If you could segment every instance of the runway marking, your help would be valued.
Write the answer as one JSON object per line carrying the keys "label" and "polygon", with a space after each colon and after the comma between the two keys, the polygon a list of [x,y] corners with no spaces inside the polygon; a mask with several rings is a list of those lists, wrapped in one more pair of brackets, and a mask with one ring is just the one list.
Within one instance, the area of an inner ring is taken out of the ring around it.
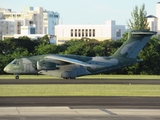
{"label": "runway marking", "polygon": [[106,109],[99,109],[102,111],[108,114],[113,115],[117,115],[117,114],[110,111]]}
{"label": "runway marking", "polygon": [[18,111],[18,107],[16,107],[16,109],[18,113],[21,120],[23,120],[23,117],[21,115],[19,109]]}

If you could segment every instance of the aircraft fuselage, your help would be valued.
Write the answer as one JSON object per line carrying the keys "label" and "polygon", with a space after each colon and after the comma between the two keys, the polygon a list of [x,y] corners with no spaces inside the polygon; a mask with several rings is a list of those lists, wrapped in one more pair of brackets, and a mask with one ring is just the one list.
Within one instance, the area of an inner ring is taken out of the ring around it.
{"label": "aircraft fuselage", "polygon": [[96,74],[105,72],[116,69],[131,65],[138,62],[138,60],[136,59],[131,58],[125,59],[127,58],[103,57],[89,57],[73,55],[54,55],[57,56],[66,57],[82,61],[93,66],[93,67],[84,66],[72,64],[61,62],[56,60],[52,62],[46,61],[48,60],[44,58],[49,55],[38,55],[40,56],[26,57],[18,58],[14,60],[4,68],[4,71],[8,73],[19,74],[36,74],[40,73],[41,74],[45,74],[60,77],[67,78],[68,75],[74,78],[78,76],[86,75],[91,74]]}

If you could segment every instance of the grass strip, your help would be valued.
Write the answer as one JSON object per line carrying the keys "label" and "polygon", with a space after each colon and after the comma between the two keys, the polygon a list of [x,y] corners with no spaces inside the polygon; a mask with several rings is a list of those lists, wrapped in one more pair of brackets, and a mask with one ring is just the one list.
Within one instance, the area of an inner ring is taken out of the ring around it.
{"label": "grass strip", "polygon": [[110,84],[106,85],[96,84],[91,84],[85,85],[77,84],[67,85],[69,84],[64,85],[60,84],[54,85],[43,84],[45,85],[0,85],[0,96],[149,96],[154,97],[152,96],[159,97],[160,97],[160,85],[133,85],[127,84],[129,85]]}
{"label": "grass strip", "polygon": [[[88,76],[77,77],[77,79],[149,79],[160,80],[160,76],[158,75],[86,75]],[[63,78],[53,77],[55,76],[40,75],[20,75],[20,79],[54,79],[52,80],[57,79],[61,79]],[[0,79],[15,79],[15,76],[13,75],[0,75]]]}
{"label": "grass strip", "polygon": [[[44,75],[19,75],[19,80],[24,79],[57,79],[57,77]],[[15,79],[15,75],[0,75],[0,79],[13,79],[14,80]],[[59,77],[58,79],[60,79]]]}

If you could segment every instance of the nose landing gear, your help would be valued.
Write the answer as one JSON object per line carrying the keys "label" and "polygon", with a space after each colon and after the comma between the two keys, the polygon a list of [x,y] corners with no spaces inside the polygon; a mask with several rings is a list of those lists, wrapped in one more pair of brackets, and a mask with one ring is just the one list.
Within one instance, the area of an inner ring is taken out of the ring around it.
{"label": "nose landing gear", "polygon": [[15,74],[15,79],[19,79],[19,75],[17,74]]}

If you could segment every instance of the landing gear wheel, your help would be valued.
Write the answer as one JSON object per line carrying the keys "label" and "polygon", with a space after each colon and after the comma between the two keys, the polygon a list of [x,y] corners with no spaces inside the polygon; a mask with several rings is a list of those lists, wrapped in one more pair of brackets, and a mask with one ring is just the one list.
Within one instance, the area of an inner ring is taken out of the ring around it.
{"label": "landing gear wheel", "polygon": [[18,74],[16,77],[15,75],[15,79],[19,79],[19,78]]}
{"label": "landing gear wheel", "polygon": [[63,79],[70,79],[67,77],[63,77]]}
{"label": "landing gear wheel", "polygon": [[76,77],[63,77],[63,79],[76,79]]}
{"label": "landing gear wheel", "polygon": [[77,79],[74,77],[70,77],[70,79]]}

